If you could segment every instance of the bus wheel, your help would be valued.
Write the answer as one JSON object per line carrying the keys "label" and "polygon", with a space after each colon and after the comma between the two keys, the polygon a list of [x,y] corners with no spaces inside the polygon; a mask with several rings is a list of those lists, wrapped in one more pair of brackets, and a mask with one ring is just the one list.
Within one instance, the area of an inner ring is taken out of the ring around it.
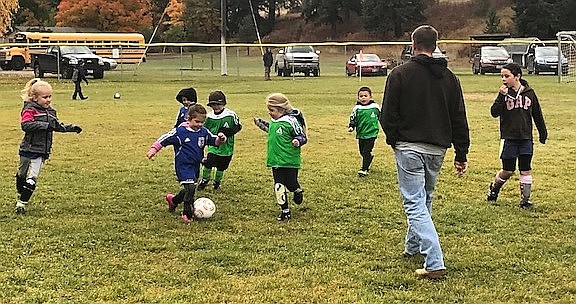
{"label": "bus wheel", "polygon": [[24,69],[25,65],[25,62],[23,57],[17,56],[19,57],[14,57],[11,61],[11,65],[12,69],[19,71]]}

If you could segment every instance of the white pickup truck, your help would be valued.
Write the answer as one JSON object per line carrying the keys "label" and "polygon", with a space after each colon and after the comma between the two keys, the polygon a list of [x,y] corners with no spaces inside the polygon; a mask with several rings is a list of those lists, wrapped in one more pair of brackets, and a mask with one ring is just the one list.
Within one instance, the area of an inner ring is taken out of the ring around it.
{"label": "white pickup truck", "polygon": [[286,46],[276,55],[275,70],[278,76],[289,76],[296,72],[303,73],[307,76],[311,75],[316,76],[320,76],[319,55],[320,51],[316,50],[316,52],[312,46]]}

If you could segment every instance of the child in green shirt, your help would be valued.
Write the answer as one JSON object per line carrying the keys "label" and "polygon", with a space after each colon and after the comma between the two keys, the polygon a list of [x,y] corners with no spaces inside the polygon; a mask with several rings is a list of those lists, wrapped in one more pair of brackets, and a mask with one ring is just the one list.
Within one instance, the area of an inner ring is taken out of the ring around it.
{"label": "child in green shirt", "polygon": [[224,175],[224,171],[228,168],[231,161],[234,150],[234,135],[240,131],[242,127],[239,118],[235,112],[225,107],[227,103],[226,97],[222,91],[215,91],[210,93],[207,105],[213,109],[207,116],[204,126],[213,134],[222,133],[226,135],[227,141],[223,144],[219,146],[209,146],[207,156],[203,163],[203,167],[201,175],[202,179],[198,186],[198,190],[203,190],[208,184],[211,178],[212,173],[214,166],[216,169],[213,186],[215,190],[219,189]]}
{"label": "child in green shirt", "polygon": [[356,128],[356,137],[358,140],[359,151],[362,158],[362,166],[358,173],[359,178],[367,176],[371,164],[374,157],[372,153],[379,130],[379,117],[380,109],[377,103],[372,98],[371,88],[367,87],[361,87],[358,92],[358,99],[351,113],[349,124],[348,131],[353,132]]}
{"label": "child in green shirt", "polygon": [[271,118],[269,122],[259,118],[254,118],[254,122],[259,128],[268,133],[267,142],[267,167],[271,167],[274,181],[274,191],[278,205],[280,206],[281,212],[276,219],[280,221],[291,219],[291,213],[288,204],[288,197],[287,190],[294,193],[293,199],[296,204],[301,204],[303,201],[303,191],[298,181],[298,172],[301,167],[301,148],[307,141],[305,130],[305,121],[302,113],[298,110],[293,108],[285,95],[280,93],[274,93],[267,96],[266,101],[268,112]]}

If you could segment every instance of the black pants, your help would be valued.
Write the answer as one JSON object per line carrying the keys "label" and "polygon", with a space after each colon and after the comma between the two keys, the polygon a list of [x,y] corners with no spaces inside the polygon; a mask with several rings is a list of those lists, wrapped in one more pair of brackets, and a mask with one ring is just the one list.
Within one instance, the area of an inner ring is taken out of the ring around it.
{"label": "black pants", "polygon": [[84,99],[84,94],[83,96],[81,85],[81,81],[76,81],[78,82],[74,82],[75,86],[75,90],[73,94],[72,98],[74,101],[77,97],[78,94],[81,99]]}
{"label": "black pants", "polygon": [[358,139],[359,149],[360,154],[362,157],[362,166],[361,170],[366,171],[368,171],[370,167],[372,161],[374,157],[372,154],[372,151],[374,147],[375,143],[376,137],[372,138],[364,139]]}

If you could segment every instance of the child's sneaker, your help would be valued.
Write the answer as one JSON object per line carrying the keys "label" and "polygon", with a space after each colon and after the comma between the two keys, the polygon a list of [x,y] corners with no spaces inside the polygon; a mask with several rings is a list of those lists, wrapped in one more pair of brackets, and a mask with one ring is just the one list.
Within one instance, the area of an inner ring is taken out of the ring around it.
{"label": "child's sneaker", "polygon": [[521,200],[520,205],[521,208],[526,209],[531,209],[533,207],[533,203],[531,201],[527,200]]}
{"label": "child's sneaker", "polygon": [[213,184],[213,188],[214,190],[218,190],[220,188],[221,184],[220,182],[214,182]]}
{"label": "child's sneaker", "polygon": [[166,194],[165,198],[167,202],[168,207],[168,211],[170,212],[174,212],[177,207],[177,205],[173,203],[173,199],[175,195],[170,193]]}
{"label": "child's sneaker", "polygon": [[208,179],[202,179],[200,183],[198,184],[197,189],[198,190],[202,190],[208,185],[209,181]]}
{"label": "child's sneaker", "polygon": [[188,215],[182,214],[181,218],[183,222],[187,224],[192,222],[195,220],[193,219],[195,218],[191,217],[186,216]]}
{"label": "child's sneaker", "polygon": [[498,197],[499,191],[492,190],[494,189],[494,186],[492,182],[489,187],[489,192],[487,196],[487,201],[492,202],[496,202],[496,201]]}
{"label": "child's sneaker", "polygon": [[366,170],[362,170],[362,169],[358,171],[358,176],[361,177],[366,177],[368,175],[368,171]]}
{"label": "child's sneaker", "polygon": [[16,204],[16,206],[15,210],[16,214],[25,214],[26,210],[26,204],[24,202],[20,201],[19,200]]}
{"label": "child's sneaker", "polygon": [[291,213],[289,209],[285,209],[287,210],[282,210],[280,214],[277,217],[277,219],[278,221],[289,220],[291,219]]}
{"label": "child's sneaker", "polygon": [[296,204],[300,205],[303,201],[303,194],[304,190],[300,189],[297,189],[294,193],[293,199]]}

